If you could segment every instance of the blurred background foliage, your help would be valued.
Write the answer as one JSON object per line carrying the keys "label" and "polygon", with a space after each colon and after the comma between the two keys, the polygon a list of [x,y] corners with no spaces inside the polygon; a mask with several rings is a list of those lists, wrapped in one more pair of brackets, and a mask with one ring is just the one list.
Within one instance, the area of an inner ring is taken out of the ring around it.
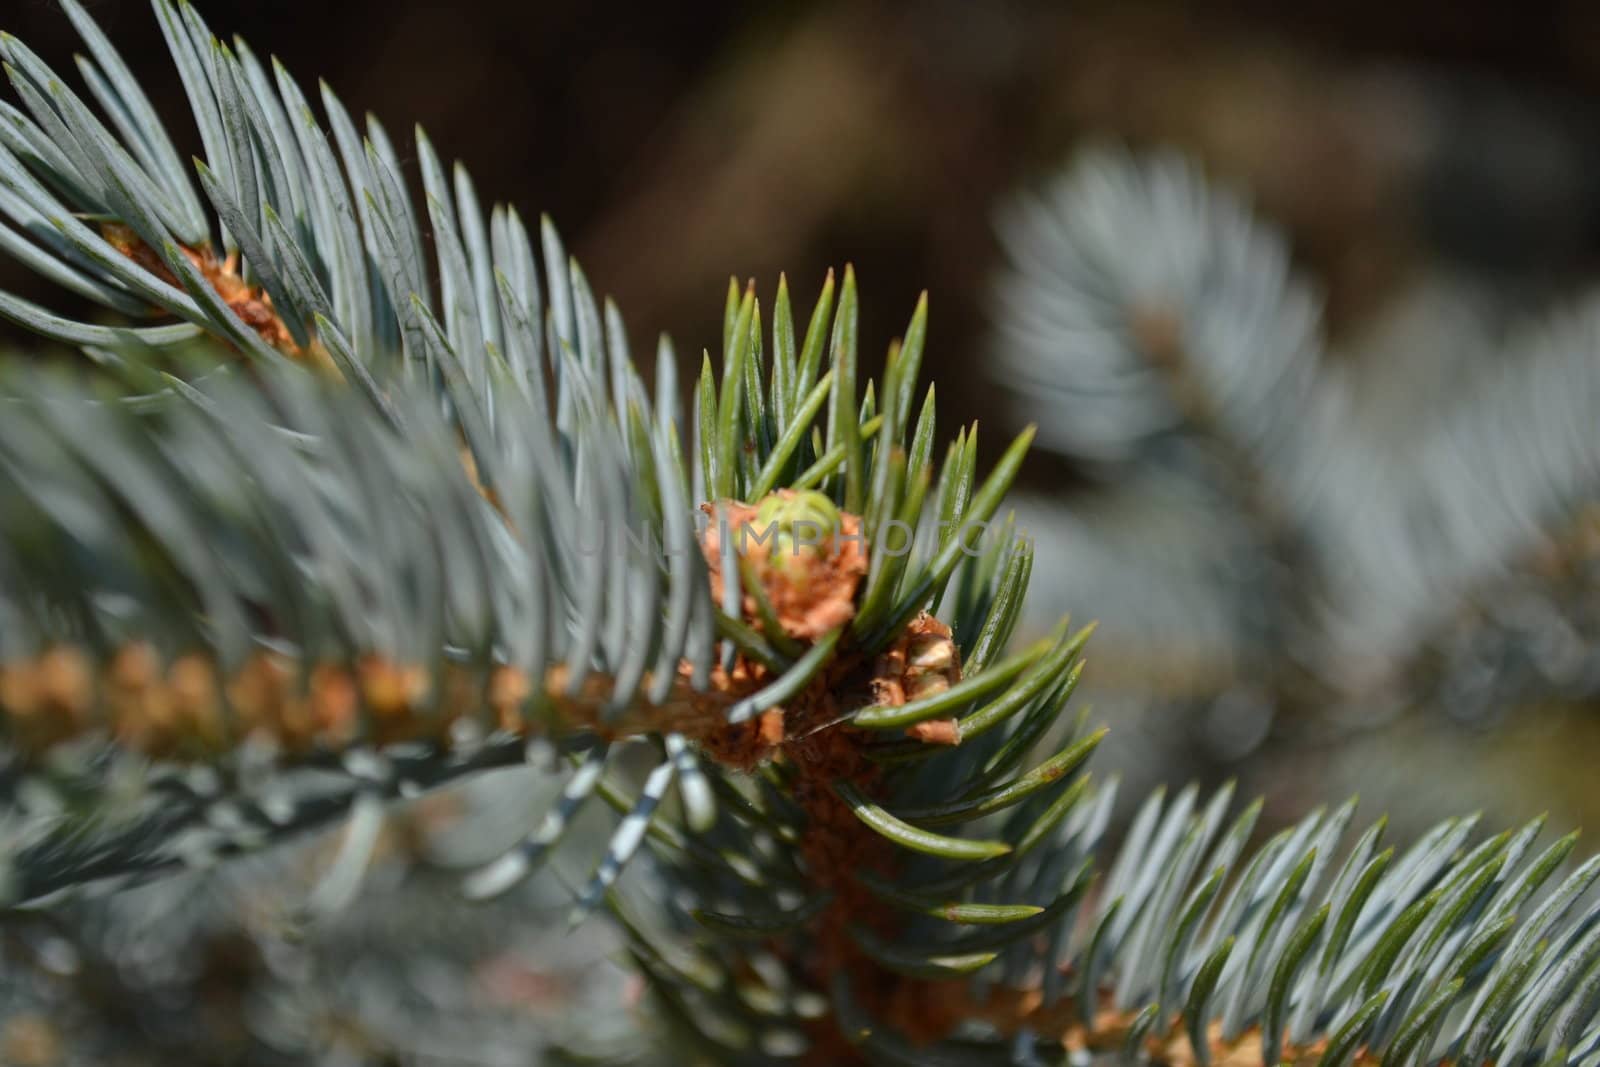
{"label": "blurred background foliage", "polygon": [[[1040,187],[1087,142],[1179,149],[1286,235],[1296,270],[1320,291],[1331,364],[1348,368],[1375,455],[1468,376],[1490,373],[1515,329],[1586,292],[1600,265],[1600,6],[1580,0],[1540,4],[1047,2],[632,3],[218,2],[203,7],[218,32],[237,32],[305,78],[322,75],[354,110],[371,109],[395,131],[420,121],[444,156],[468,161],[484,201],[506,200],[556,218],[592,280],[622,306],[637,346],[664,330],[686,351],[715,346],[729,274],[770,282],[781,269],[808,302],[828,267],[852,261],[874,298],[861,309],[865,353],[882,353],[923,287],[933,294],[929,368],[949,417],[983,419],[990,459],[1022,413],[995,373],[994,294],[1004,266],[995,213],[1019,191]],[[1167,685],[1193,666],[1168,661],[1182,643],[1141,635],[1115,566],[1098,576],[1106,600],[1062,603],[1094,558],[1079,551],[1098,515],[1096,478],[1068,456],[1039,452],[1026,473],[1026,516],[1041,541],[1035,600],[1105,623],[1088,652],[1094,716],[1115,728],[1099,764],[1129,777],[1131,799],[1157,781],[1240,779],[1244,793],[1266,793],[1268,824],[1360,790],[1366,812],[1393,811],[1404,835],[1441,816],[1479,807],[1498,825],[1551,809],[1555,827],[1600,823],[1591,754],[1600,750],[1592,635],[1578,626],[1578,664],[1547,684],[1499,684],[1549,633],[1533,623],[1482,652],[1478,621],[1502,608],[1528,617],[1594,615],[1594,531],[1552,530],[1544,558],[1510,560],[1500,582],[1455,612],[1468,663],[1395,667],[1437,675],[1427,686],[1296,685],[1271,652],[1290,635],[1260,632],[1268,656],[1217,655],[1199,684]],[[143,902],[156,909],[209,887],[226,895],[230,935],[218,938],[203,907],[185,914],[181,937],[145,918],[102,918],[107,940],[77,939],[117,955],[144,999],[99,991],[147,1018],[134,1029],[163,1034],[156,1014],[191,1004],[174,990],[204,973],[220,999],[247,986],[254,1012],[350,1008],[317,1047],[324,1062],[526,1062],[522,1026],[544,1032],[593,976],[615,1001],[623,979],[554,933],[538,938],[554,894],[514,924],[535,942],[480,945],[444,931],[471,974],[539,1010],[501,1020],[505,1052],[460,1059],[446,1035],[390,1032],[415,1009],[350,976],[392,970],[362,924],[446,922],[452,889],[394,875],[429,850],[403,829],[442,815],[406,809],[392,819],[404,844],[381,860],[364,908],[331,939],[308,945],[274,928],[279,911],[240,909],[238,894],[261,881],[250,872],[196,876]],[[143,0],[90,3],[176,134],[192,136],[182,92]],[[55,64],[75,46],[70,25],[49,0],[10,0],[2,24]],[[40,1014],[12,1013],[0,1062],[64,1063],[59,1041]],[[10,932],[5,957],[90,974],[43,925]],[[148,925],[160,946],[192,946],[183,977],[149,974],[150,953],[117,940]],[[0,288],[60,307],[60,296],[14,264],[0,259]],[[1198,535],[1180,523],[1146,545],[1153,572]],[[309,1005],[293,994],[313,970],[352,999]],[[460,973],[407,977],[407,988],[461,988]],[[354,1018],[385,1020],[375,1035],[338,1029]],[[150,1062],[126,1047],[85,1062]],[[1236,593],[1238,572],[1222,568],[1217,599]],[[1176,631],[1204,625],[1181,615],[1163,620]]]}

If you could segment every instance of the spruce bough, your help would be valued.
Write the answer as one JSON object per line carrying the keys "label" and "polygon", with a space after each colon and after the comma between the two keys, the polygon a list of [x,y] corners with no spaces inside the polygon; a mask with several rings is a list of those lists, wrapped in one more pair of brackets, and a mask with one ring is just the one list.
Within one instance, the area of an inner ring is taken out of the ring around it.
{"label": "spruce bough", "polygon": [[[1105,841],[1115,791],[1086,770],[1100,735],[1067,712],[1089,630],[1068,627],[1012,648],[1033,551],[1000,514],[1031,433],[980,472],[975,424],[939,445],[933,390],[919,391],[928,309],[919,303],[879,382],[860,379],[854,273],[828,278],[809,314],[797,314],[783,280],[766,314],[753,288],[729,287],[720,364],[706,356],[681,413],[677,357],[662,340],[647,388],[615,307],[599,301],[547,221],[531,236],[513,209],[482,210],[465,170],[446,171],[419,130],[420,202],[377,120],[359,127],[326,86],[319,121],[289,73],[213,36],[188,5],[155,1],[206,155],[184,166],[136,81],[77,2],[62,2],[85,41],[84,98],[13,37],[0,42],[16,101],[0,113],[0,250],[105,311],[79,321],[0,293],[0,315],[91,357],[84,367],[0,372],[0,717],[5,739],[5,901],[17,908],[242,852],[481,770],[535,759],[563,784],[525,840],[465,879],[461,900],[501,895],[537,869],[591,803],[620,815],[604,853],[576,892],[574,920],[602,908],[617,921],[679,1055],[707,1062],[1051,1063],[1088,1050],[1165,1062],[1590,1062],[1600,1046],[1600,912],[1585,902],[1600,860],[1565,870],[1575,837],[1540,846],[1543,821],[1485,838],[1472,818],[1447,821],[1405,848],[1386,844],[1383,820],[1356,831],[1355,803],[1319,811],[1253,846],[1259,804],[1232,815],[1232,791],[1149,796],[1117,845]],[[72,792],[71,811],[41,812],[38,791]],[[624,773],[622,752],[652,754],[642,774]],[[884,549],[894,529],[913,531],[908,552]]]}

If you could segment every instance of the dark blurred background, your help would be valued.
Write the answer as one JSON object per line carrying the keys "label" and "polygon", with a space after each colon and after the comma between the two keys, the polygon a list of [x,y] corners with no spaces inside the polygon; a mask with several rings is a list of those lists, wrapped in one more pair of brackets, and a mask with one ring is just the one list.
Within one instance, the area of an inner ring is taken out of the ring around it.
{"label": "dark blurred background", "polygon": [[[1374,314],[1422,258],[1443,256],[1481,270],[1551,281],[1587,270],[1600,243],[1600,143],[1591,120],[1600,90],[1600,6],[1580,0],[1545,5],[1344,2],[1272,3],[795,2],[760,4],[427,3],[410,0],[212,2],[201,5],[210,25],[278,56],[305,86],[324,77],[354,112],[374,111],[400,141],[420,121],[444,156],[467,162],[484,197],[551,214],[599,288],[617,297],[639,345],[664,329],[689,351],[715,341],[722,289],[731,273],[769,283],[781,269],[808,299],[827,267],[853,261],[864,283],[864,335],[875,353],[902,327],[920,289],[932,290],[934,374],[978,389],[986,299],[994,266],[993,207],[1005,194],[1058,166],[1086,134],[1176,146],[1196,154],[1210,173],[1252,189],[1263,212],[1288,229],[1305,267],[1326,284],[1335,334]],[[177,135],[194,135],[153,16],[142,0],[87,0],[91,11],[123,51]],[[51,0],[6,0],[3,25],[53,62],[65,61],[76,39]],[[0,262],[0,286],[43,297],[39,284]],[[964,408],[981,415],[980,394],[963,388]]]}

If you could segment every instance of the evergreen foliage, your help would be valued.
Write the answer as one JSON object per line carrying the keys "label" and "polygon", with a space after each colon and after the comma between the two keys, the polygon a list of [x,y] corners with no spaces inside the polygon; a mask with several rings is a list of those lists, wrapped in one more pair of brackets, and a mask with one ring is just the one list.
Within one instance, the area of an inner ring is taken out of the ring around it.
{"label": "evergreen foliage", "polygon": [[1600,621],[1593,612],[1593,502],[1600,487],[1600,454],[1586,425],[1600,385],[1594,353],[1599,306],[1592,295],[1536,323],[1513,322],[1498,333],[1491,312],[1459,300],[1425,310],[1399,351],[1336,351],[1325,336],[1318,289],[1291,269],[1288,241],[1234,193],[1207,182],[1193,164],[1171,155],[1139,158],[1105,148],[1088,151],[1042,188],[1011,203],[1000,224],[1010,263],[996,293],[995,377],[1022,413],[1044,425],[1042,444],[1089,475],[1094,485],[1068,503],[1042,501],[1021,507],[1031,527],[1054,545],[1041,601],[1092,604],[1105,623],[1102,654],[1128,665],[1158,661],[1168,675],[1152,687],[1154,699],[1191,707],[1234,691],[1293,716],[1335,706],[1357,721],[1420,705],[1473,723],[1527,704],[1588,698],[1600,687]]}
{"label": "evergreen foliage", "polygon": [[[938,445],[933,390],[919,387],[928,309],[919,303],[877,382],[860,376],[855,276],[829,277],[809,315],[797,314],[782,281],[766,315],[752,288],[728,290],[720,367],[704,359],[682,418],[676,356],[663,341],[647,388],[616,309],[599,301],[547,222],[535,242],[512,209],[482,210],[464,169],[448,174],[419,131],[420,204],[375,119],[362,130],[324,87],[325,132],[287,72],[213,36],[188,4],[154,0],[206,150],[190,176],[130,74],[78,3],[62,1],[85,40],[84,99],[14,38],[0,44],[19,104],[0,114],[0,248],[116,318],[65,316],[0,293],[0,314],[90,357],[71,369],[10,365],[0,377],[0,721],[4,727],[2,892],[13,922],[88,893],[275,844],[347,815],[351,826],[307,906],[325,915],[357,899],[385,800],[526,762],[557,792],[537,821],[466,877],[456,906],[509,893],[602,806],[618,816],[605,848],[575,888],[575,920],[602,906],[618,923],[678,1062],[1046,1063],[1091,1051],[1186,1062],[1592,1062],[1600,1050],[1600,912],[1587,899],[1600,859],[1561,874],[1575,838],[1539,845],[1543,820],[1491,837],[1457,818],[1396,850],[1378,822],[1355,834],[1355,803],[1316,812],[1258,845],[1259,804],[1232,814],[1232,790],[1150,795],[1119,843],[1106,840],[1115,791],[1086,770],[1102,734],[1067,712],[1089,630],[1066,626],[1012,648],[1034,550],[999,514],[1032,432],[980,473],[974,425]],[[1198,337],[1231,401],[1211,413],[1249,454],[1276,460],[1307,386],[1303,368],[1265,376],[1237,337],[1314,356],[1309,298],[1259,263],[1283,252],[1227,213],[1191,236],[1251,299],[1195,304]],[[1113,461],[1173,421],[1139,394],[1104,399],[1140,409],[1101,419],[1098,398],[1051,424]],[[1087,255],[1068,272],[1077,285],[1113,285],[1130,261]],[[1095,392],[1114,392],[1129,370],[1107,340]],[[1059,281],[1037,263],[1028,271],[1042,301]]]}

